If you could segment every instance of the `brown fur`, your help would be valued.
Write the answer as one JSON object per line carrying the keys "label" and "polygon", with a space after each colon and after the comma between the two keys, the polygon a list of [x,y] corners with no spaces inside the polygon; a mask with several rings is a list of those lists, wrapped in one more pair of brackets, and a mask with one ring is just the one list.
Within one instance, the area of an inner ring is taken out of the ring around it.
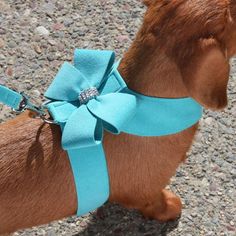
{"label": "brown fur", "polygon": [[[119,69],[130,88],[149,96],[170,97],[180,97],[191,96],[207,108],[217,109],[225,107],[227,103],[226,89],[229,76],[229,60],[236,52],[236,28],[235,24],[236,14],[236,2],[227,0],[172,0],[168,1],[146,0],[148,8],[143,25],[131,47],[125,55]],[[60,128],[54,125],[44,125],[38,120],[30,118],[28,112],[0,126],[0,234],[14,231],[18,229],[45,223],[71,215],[75,214],[77,207],[77,202],[73,179],[67,155],[60,147]],[[191,145],[198,125],[196,125],[178,134],[162,137],[146,138],[123,134],[116,136],[106,133],[104,139],[104,146],[107,158],[111,190],[110,201],[119,203],[125,206],[138,209],[147,217],[163,221],[174,219],[181,213],[181,202],[179,198],[170,192],[164,189],[180,164],[185,158],[186,153]]]}

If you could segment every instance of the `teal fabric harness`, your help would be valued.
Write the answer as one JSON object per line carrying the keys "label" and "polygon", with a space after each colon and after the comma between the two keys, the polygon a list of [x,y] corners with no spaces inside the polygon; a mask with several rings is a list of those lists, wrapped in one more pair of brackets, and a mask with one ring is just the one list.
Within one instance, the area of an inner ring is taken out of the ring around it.
{"label": "teal fabric harness", "polygon": [[[82,215],[97,208],[106,202],[109,196],[109,177],[104,150],[102,144],[103,134],[104,130],[117,135],[122,132],[139,136],[161,136],[173,134],[180,132],[192,126],[198,122],[202,115],[202,107],[196,101],[191,98],[183,98],[173,99],[150,97],[139,94],[127,88],[126,84],[117,69],[118,63],[115,63],[115,54],[111,51],[89,50],[76,50],[75,53],[74,65],[65,62],[46,92],[44,96],[50,100],[45,106],[47,108],[55,122],[60,125],[62,132],[62,146],[68,153],[74,177],[75,185],[77,193],[78,205],[77,215]],[[20,106],[21,95],[3,86],[0,86],[0,101],[16,109]]]}

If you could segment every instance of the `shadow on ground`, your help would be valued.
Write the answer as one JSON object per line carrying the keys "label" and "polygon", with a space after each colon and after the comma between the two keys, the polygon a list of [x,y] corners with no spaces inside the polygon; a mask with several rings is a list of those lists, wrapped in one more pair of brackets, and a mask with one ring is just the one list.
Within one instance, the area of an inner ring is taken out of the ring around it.
{"label": "shadow on ground", "polygon": [[90,216],[90,220],[87,224],[83,224],[83,218],[85,219],[87,217],[81,217],[81,227],[85,226],[83,230],[79,233],[72,235],[75,236],[102,235],[102,236],[111,235],[133,235],[138,236],[144,235],[148,236],[155,235],[165,236],[166,235],[173,230],[178,226],[179,220],[173,221],[165,224],[156,222],[155,220],[148,220],[143,218],[137,211],[125,209],[117,205],[111,204],[107,204],[101,208]]}

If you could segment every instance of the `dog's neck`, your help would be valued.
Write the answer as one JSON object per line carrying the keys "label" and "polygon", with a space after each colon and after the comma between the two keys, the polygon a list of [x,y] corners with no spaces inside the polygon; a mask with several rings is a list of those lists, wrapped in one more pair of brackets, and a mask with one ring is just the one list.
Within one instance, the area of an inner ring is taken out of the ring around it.
{"label": "dog's neck", "polygon": [[136,38],[128,51],[124,56],[119,67],[119,71],[126,82],[129,88],[135,91],[149,96],[164,97],[169,97],[173,98],[190,96],[189,95],[185,87],[180,73],[178,68],[174,62],[171,62],[171,59],[163,52],[160,49],[155,43],[149,41],[149,39],[144,39],[142,27]]}

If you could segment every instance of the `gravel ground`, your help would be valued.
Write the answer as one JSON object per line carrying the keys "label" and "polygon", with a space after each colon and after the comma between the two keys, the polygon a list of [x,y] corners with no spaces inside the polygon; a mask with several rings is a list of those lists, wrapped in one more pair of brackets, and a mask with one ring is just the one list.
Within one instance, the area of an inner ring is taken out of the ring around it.
{"label": "gravel ground", "polygon": [[[0,83],[8,85],[21,91],[23,90],[34,98],[34,101],[40,103],[43,99],[43,94],[62,62],[66,60],[72,60],[74,47],[86,48],[115,49],[119,57],[128,48],[142,20],[142,16],[145,9],[139,0],[67,0],[63,1],[29,0],[0,0]],[[186,164],[179,169],[170,187],[182,197],[184,206],[182,217],[178,221],[166,224],[159,224],[154,221],[146,221],[137,211],[129,211],[118,206],[109,204],[103,207],[97,212],[79,218],[73,217],[44,226],[17,232],[13,235],[45,235],[49,236],[60,235],[166,235],[174,236],[179,235],[189,236],[202,235],[206,236],[217,235],[236,235],[236,208],[235,204],[236,194],[235,189],[236,165],[236,59],[232,64],[232,76],[229,88],[229,97],[230,101],[228,109],[221,113],[209,111],[205,111],[204,117],[201,121],[201,128]],[[0,122],[15,116],[7,108],[1,106]]]}

